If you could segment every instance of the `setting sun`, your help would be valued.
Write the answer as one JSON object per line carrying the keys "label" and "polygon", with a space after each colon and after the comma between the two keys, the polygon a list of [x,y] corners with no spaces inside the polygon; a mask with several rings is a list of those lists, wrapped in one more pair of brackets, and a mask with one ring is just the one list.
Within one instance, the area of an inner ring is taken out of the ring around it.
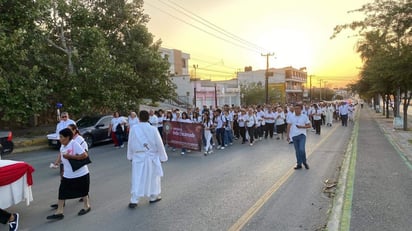
{"label": "setting sun", "polygon": [[[269,52],[276,54],[268,60],[270,67],[280,68],[287,66],[292,66],[296,68],[306,67],[309,75],[322,76],[323,80],[327,79],[332,88],[344,86],[357,78],[361,64],[359,56],[355,51],[356,39],[349,33],[330,40],[334,26],[349,23],[359,18],[359,15],[347,12],[359,8],[364,4],[371,1],[361,0],[338,1],[320,0],[304,2],[296,0],[283,2],[273,1],[254,1],[254,5],[246,1],[224,1],[212,0],[207,2],[202,1],[175,0],[171,1],[157,0],[144,3],[145,11],[151,19],[148,25],[150,32],[154,34],[156,40],[161,39],[163,47],[181,50],[191,55],[189,66],[198,65],[198,74],[200,78],[217,80],[235,77],[237,71],[243,71],[245,66],[251,66],[255,70],[266,68],[266,58],[261,55]],[[219,28],[219,31],[211,29],[211,27]]]}

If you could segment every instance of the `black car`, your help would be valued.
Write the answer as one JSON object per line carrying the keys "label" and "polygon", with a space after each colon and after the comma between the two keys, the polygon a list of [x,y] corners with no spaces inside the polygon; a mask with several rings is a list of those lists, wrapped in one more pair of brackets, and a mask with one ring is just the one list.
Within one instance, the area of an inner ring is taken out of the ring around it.
{"label": "black car", "polygon": [[81,134],[87,143],[89,148],[91,148],[94,144],[103,142],[112,141],[111,137],[109,136],[108,135],[108,131],[111,121],[113,117],[112,115],[108,115],[104,116],[87,116],[83,117],[77,121],[76,122],[76,123]]}
{"label": "black car", "polygon": [[12,133],[11,131],[7,131],[1,130],[0,133],[0,155],[8,154],[12,152],[14,148],[14,144],[12,140]]}
{"label": "black car", "polygon": [[[87,143],[89,148],[93,147],[95,144],[105,142],[112,141],[111,136],[108,136],[108,131],[111,121],[113,117],[112,115],[106,115],[104,116],[85,116],[76,121],[77,126],[81,135]],[[49,146],[59,148],[60,146],[59,138],[58,134],[53,133],[53,134],[47,134]],[[127,133],[128,129],[126,124],[125,130],[126,134],[123,136],[126,141],[128,136]],[[127,117],[123,117],[126,121],[127,121]]]}
{"label": "black car", "polygon": [[[107,115],[105,116],[87,116],[83,117],[76,121],[77,126],[81,134],[87,143],[89,148],[93,146],[98,143],[109,141],[111,141],[111,137],[107,135],[110,123],[113,117],[112,115]],[[59,138],[58,134],[54,133],[52,134],[47,134],[49,146],[59,148],[60,146]]]}

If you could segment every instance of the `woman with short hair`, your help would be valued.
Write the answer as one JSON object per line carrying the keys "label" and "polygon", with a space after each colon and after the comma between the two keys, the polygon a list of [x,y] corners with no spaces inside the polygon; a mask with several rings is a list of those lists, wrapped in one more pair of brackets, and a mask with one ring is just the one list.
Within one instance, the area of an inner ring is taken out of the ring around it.
{"label": "woman with short hair", "polygon": [[68,159],[80,160],[84,159],[88,157],[87,153],[82,146],[73,139],[73,132],[69,128],[65,128],[59,132],[61,146],[60,149],[61,160],[64,166],[64,170],[59,189],[58,198],[58,205],[56,213],[47,217],[47,219],[52,220],[60,220],[64,218],[63,211],[65,200],[69,199],[82,198],[84,203],[84,208],[79,211],[78,214],[80,216],[90,212],[91,209],[88,196],[89,192],[90,182],[89,170],[87,165],[82,166],[77,171],[73,171],[72,167]]}

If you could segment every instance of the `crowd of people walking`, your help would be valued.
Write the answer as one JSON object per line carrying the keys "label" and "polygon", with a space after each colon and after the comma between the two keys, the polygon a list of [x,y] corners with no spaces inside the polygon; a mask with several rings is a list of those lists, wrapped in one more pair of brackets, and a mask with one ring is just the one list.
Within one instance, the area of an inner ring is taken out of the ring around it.
{"label": "crowd of people walking", "polygon": [[[288,104],[282,105],[278,104],[276,105],[254,105],[245,107],[224,105],[221,107],[214,108],[206,106],[199,108],[182,111],[178,109],[168,110],[149,110],[149,123],[153,126],[157,128],[161,136],[165,142],[163,131],[163,124],[167,121],[173,121],[185,123],[194,123],[201,124],[203,128],[202,140],[204,156],[210,154],[217,150],[222,150],[233,144],[235,140],[240,140],[241,144],[255,145],[258,140],[269,139],[286,140],[287,121],[294,113],[294,105]],[[354,105],[342,100],[341,102],[324,102],[309,104],[302,104],[301,113],[307,116],[310,121],[312,133],[313,132],[320,136],[322,126],[332,126],[333,121],[342,121],[342,126],[347,126],[348,120],[353,122]],[[130,112],[128,124],[136,124],[133,118],[134,112]],[[183,148],[180,155],[185,155],[189,150]],[[176,152],[176,148],[168,145],[169,149]],[[292,144],[292,137],[289,137]]]}

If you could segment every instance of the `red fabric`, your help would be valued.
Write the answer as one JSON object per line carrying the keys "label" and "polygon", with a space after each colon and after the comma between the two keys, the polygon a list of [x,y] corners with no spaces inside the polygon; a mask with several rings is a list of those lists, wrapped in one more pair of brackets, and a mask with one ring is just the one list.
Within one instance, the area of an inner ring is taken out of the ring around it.
{"label": "red fabric", "polygon": [[115,146],[119,146],[119,143],[116,136],[116,133],[112,131],[111,134],[112,139]]}
{"label": "red fabric", "polygon": [[27,183],[29,186],[33,185],[32,172],[34,172],[34,168],[30,165],[26,163],[22,162],[21,163],[17,163],[1,167],[0,168],[0,186],[4,186],[12,183],[16,181],[22,177],[23,175],[27,173]]}

